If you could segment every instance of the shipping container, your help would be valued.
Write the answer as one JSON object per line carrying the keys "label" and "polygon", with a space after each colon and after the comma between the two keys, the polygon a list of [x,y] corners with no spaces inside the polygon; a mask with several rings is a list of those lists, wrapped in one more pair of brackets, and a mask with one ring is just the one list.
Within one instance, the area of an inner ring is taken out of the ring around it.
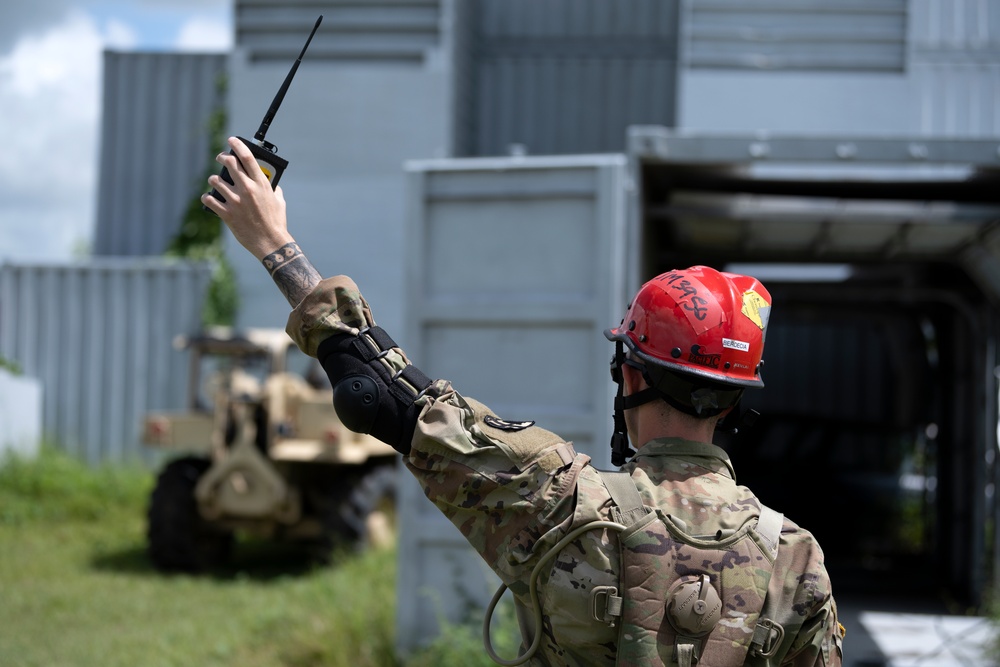
{"label": "shipping container", "polygon": [[1000,255],[995,221],[1000,217],[1000,141],[909,138],[705,136],[656,128],[631,128],[630,151],[639,186],[635,223],[642,241],[641,272],[644,278],[679,265],[703,263],[757,274],[771,290],[774,302],[766,349],[765,390],[748,393],[745,403],[763,414],[756,425],[728,444],[741,481],[812,530],[823,544],[840,590],[946,597],[965,605],[978,606],[996,569],[991,527],[996,519],[995,493],[997,435],[996,306],[1000,301]]}
{"label": "shipping container", "polygon": [[[607,370],[608,346],[600,332],[623,310],[626,237],[625,206],[628,184],[624,155],[426,161],[409,163],[408,283],[407,353],[428,375],[450,379],[458,391],[484,402],[502,418],[531,420],[573,441],[575,447],[608,467],[612,389]],[[397,638],[404,651],[438,634],[440,617],[463,622],[471,610],[483,610],[499,581],[443,515],[424,498],[421,487],[407,475],[401,484]]]}
{"label": "shipping container", "polygon": [[[765,389],[747,392],[743,407],[762,413],[756,423],[734,436],[718,436],[733,458],[738,481],[818,535],[839,593],[979,605],[995,570],[997,410],[996,305],[1000,296],[1000,156],[997,141],[897,138],[719,135],[684,133],[660,127],[635,127],[630,131],[628,156],[453,160],[410,164],[409,354],[418,366],[510,419],[532,419],[562,435],[607,470],[613,387],[606,373],[611,350],[601,332],[618,321],[625,302],[641,282],[664,271],[701,263],[758,276],[774,298],[765,353]],[[436,610],[459,622],[470,604],[480,605],[496,580],[412,483],[403,495],[398,636],[404,650],[435,634]]]}

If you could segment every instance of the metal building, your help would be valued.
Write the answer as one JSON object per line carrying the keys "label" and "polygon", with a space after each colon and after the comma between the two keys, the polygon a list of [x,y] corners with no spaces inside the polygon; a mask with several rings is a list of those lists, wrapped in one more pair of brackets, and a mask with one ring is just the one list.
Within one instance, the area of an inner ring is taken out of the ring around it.
{"label": "metal building", "polygon": [[[403,258],[408,250],[403,242],[406,190],[402,166],[406,159],[450,155],[451,3],[446,0],[373,1],[361,3],[299,1],[276,4],[263,0],[237,0],[235,4],[236,40],[229,68],[229,133],[251,138],[319,14],[325,17],[266,136],[290,164],[280,183],[289,204],[290,227],[323,275],[344,273],[361,277],[362,286],[378,306],[377,316],[384,327],[402,330],[402,302],[397,291],[404,282]],[[258,263],[231,240],[227,250],[238,276],[242,308],[237,322],[243,326],[280,326],[289,308]],[[380,257],[378,272],[369,271],[373,257]]]}
{"label": "metal building", "polygon": [[611,4],[602,0],[478,0],[455,3],[454,116],[452,120],[455,156],[486,156],[522,152],[535,155],[621,152],[624,129],[635,124],[675,125],[679,47],[679,0],[620,0]]}
{"label": "metal building", "polygon": [[42,431],[46,439],[88,463],[139,461],[146,457],[140,445],[143,414],[148,410],[179,408],[184,404],[187,386],[185,356],[171,346],[174,337],[197,329],[210,271],[206,265],[149,258],[101,258],[78,264],[49,265],[8,263],[0,264],[0,356],[16,362],[27,377],[39,379],[43,387]]}
{"label": "metal building", "polygon": [[682,15],[682,33],[688,37],[681,61],[679,92],[678,127],[700,130],[858,135],[986,137],[1000,133],[1000,109],[995,91],[1000,83],[1000,58],[996,55],[1000,34],[1000,6],[989,0],[880,0],[830,3],[817,0],[789,3],[778,0],[694,0]]}
{"label": "metal building", "polygon": [[104,60],[98,203],[93,251],[96,256],[137,256],[162,254],[180,227],[184,212],[194,198],[205,189],[204,183],[214,163],[211,145],[210,123],[214,114],[221,114],[224,100],[226,56],[217,54],[142,53],[105,51]]}

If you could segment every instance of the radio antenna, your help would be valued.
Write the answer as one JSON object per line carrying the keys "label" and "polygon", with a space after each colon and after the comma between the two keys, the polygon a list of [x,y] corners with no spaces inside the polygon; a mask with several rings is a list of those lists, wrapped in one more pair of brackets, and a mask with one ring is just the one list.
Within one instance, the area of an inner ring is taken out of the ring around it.
{"label": "radio antenna", "polygon": [[323,18],[321,14],[317,20],[298,57],[295,61],[275,96],[260,125],[254,136],[263,146],[265,135],[274,117],[284,98],[290,83],[295,75],[305,53]]}

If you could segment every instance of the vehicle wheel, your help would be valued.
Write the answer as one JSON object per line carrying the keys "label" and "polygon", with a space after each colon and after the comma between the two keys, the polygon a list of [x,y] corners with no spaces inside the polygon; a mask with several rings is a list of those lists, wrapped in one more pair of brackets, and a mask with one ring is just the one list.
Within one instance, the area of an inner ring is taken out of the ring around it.
{"label": "vehicle wheel", "polygon": [[151,560],[156,568],[165,571],[198,572],[214,568],[226,562],[232,552],[233,536],[231,532],[214,527],[203,519],[198,512],[194,491],[199,479],[211,465],[211,461],[192,457],[173,460],[162,470],[152,493],[148,514],[148,552]]}
{"label": "vehicle wheel", "polygon": [[387,463],[360,468],[342,468],[332,477],[323,480],[321,494],[323,498],[321,512],[325,535],[310,545],[313,559],[321,563],[328,563],[334,552],[341,549],[352,549],[361,550],[369,546],[381,546],[393,543],[395,536],[394,524],[397,472],[394,465]]}
{"label": "vehicle wheel", "polygon": [[355,482],[345,502],[340,505],[340,519],[349,532],[349,537],[359,548],[387,546],[395,540],[395,504],[398,480],[398,473],[395,464],[379,464],[370,468]]}

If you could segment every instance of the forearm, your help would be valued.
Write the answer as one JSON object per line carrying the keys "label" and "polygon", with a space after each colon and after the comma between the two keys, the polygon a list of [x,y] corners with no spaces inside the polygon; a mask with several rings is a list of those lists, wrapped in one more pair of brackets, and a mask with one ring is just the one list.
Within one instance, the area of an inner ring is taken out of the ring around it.
{"label": "forearm", "polygon": [[321,281],[322,277],[314,267],[296,242],[290,242],[267,254],[260,260],[292,308],[298,306],[302,301]]}

